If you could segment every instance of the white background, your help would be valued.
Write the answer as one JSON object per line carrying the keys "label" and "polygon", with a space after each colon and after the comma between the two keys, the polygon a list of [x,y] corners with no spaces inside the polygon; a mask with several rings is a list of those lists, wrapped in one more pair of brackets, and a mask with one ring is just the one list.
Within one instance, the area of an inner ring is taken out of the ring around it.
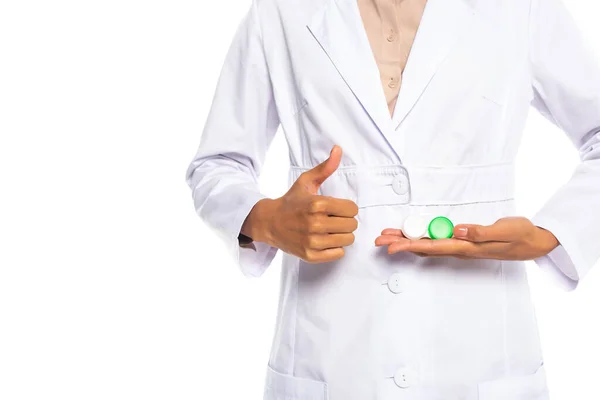
{"label": "white background", "polygon": [[[261,279],[245,279],[225,255],[223,246],[194,213],[190,191],[184,180],[185,170],[196,150],[221,66],[233,34],[250,1],[151,1],[147,0],[61,1],[3,0],[0,9],[0,400],[30,399],[260,399],[275,320],[280,257]],[[575,292],[563,293],[550,284],[532,263],[528,265],[553,400],[599,399],[600,343],[600,265],[595,268]],[[579,158],[564,135],[532,111],[519,159],[518,198],[522,215],[530,216],[567,179]],[[263,191],[276,197],[285,191],[287,158],[284,138],[279,134],[270,150],[262,179]],[[597,54],[600,54],[600,6],[589,0],[566,0]]]}

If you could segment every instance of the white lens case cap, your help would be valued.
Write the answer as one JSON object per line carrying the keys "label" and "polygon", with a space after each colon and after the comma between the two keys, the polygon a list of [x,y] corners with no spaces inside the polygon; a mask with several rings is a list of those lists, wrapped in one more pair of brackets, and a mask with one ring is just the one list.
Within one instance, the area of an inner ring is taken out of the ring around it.
{"label": "white lens case cap", "polygon": [[428,228],[431,218],[424,215],[414,214],[416,215],[409,215],[404,221],[402,231],[405,237],[412,240],[416,240],[428,237]]}

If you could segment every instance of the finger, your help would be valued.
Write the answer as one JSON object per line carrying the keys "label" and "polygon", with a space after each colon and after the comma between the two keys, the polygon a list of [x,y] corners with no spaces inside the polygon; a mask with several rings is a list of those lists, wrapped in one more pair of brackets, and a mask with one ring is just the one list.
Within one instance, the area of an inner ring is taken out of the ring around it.
{"label": "finger", "polygon": [[375,245],[378,246],[386,246],[401,240],[407,240],[407,239],[401,236],[395,235],[380,235],[382,236],[377,237],[375,241]]}
{"label": "finger", "polygon": [[311,233],[351,233],[355,231],[358,227],[358,222],[356,218],[338,217],[331,217],[322,215],[324,216],[318,216],[316,221],[312,225]]}
{"label": "finger", "polygon": [[350,218],[355,217],[358,213],[358,206],[353,201],[345,199],[340,199],[327,196],[315,196],[311,203],[309,212],[314,213],[322,213],[330,216],[345,217]]}
{"label": "finger", "polygon": [[388,251],[392,254],[402,251],[407,251],[415,253],[422,253],[431,256],[437,256],[442,257],[449,256],[461,258],[460,257],[494,259],[511,259],[511,243],[501,242],[490,242],[476,243],[468,241],[452,239],[443,239],[439,240],[430,240],[408,241],[405,243],[397,242],[390,245]]}
{"label": "finger", "polygon": [[349,246],[354,243],[355,238],[354,234],[350,233],[345,233],[341,234],[334,234],[312,235],[309,239],[309,248],[313,250],[323,250],[332,248],[343,247]]}
{"label": "finger", "polygon": [[404,237],[404,235],[401,229],[389,228],[385,229],[381,232],[381,235],[391,235]]}
{"label": "finger", "polygon": [[455,226],[453,236],[458,239],[467,240],[473,242],[509,242],[516,241],[519,237],[520,226],[513,224],[500,222],[501,220],[489,226],[470,224],[460,224]]}
{"label": "finger", "polygon": [[403,251],[406,251],[416,253],[418,252],[430,255],[437,255],[441,256],[450,254],[455,255],[469,255],[475,252],[475,248],[476,244],[468,241],[452,239],[426,240],[409,240],[407,239],[390,244],[388,251],[391,254]]}
{"label": "finger", "polygon": [[322,250],[309,250],[305,259],[303,260],[312,264],[329,262],[337,260],[343,258],[345,254],[345,250],[340,247],[338,248],[334,248]]}
{"label": "finger", "polygon": [[342,150],[339,146],[335,145],[332,149],[328,158],[317,166],[303,173],[303,180],[305,179],[313,185],[309,190],[312,194],[316,194],[316,192],[325,180],[331,176],[336,171],[340,164],[342,156]]}

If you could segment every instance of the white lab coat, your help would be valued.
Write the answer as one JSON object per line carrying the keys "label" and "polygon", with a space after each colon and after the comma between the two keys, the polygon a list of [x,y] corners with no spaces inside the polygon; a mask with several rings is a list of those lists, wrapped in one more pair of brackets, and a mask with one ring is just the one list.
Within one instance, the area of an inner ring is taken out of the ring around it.
{"label": "white lab coat", "polygon": [[255,250],[238,247],[238,236],[243,220],[262,195],[256,183],[268,146],[280,125],[289,146],[290,184],[304,171],[325,160],[334,143],[344,150],[341,168],[321,187],[321,194],[353,200],[359,206],[357,238],[340,261],[313,265],[283,253],[282,279],[275,338],[266,372],[265,400],[546,400],[548,396],[536,321],[523,262],[419,257],[409,253],[388,255],[385,248],[376,248],[373,241],[385,227],[398,227],[411,212],[446,216],[456,223],[490,224],[502,217],[514,215],[514,164],[530,104],[562,129],[580,151],[581,163],[569,181],[555,193],[531,220],[554,233],[562,244],[549,255],[534,261],[567,289],[573,289],[600,256],[600,70],[561,0],[429,0],[406,68],[393,119],[389,115],[377,67],[354,0],[255,0],[228,52],[198,151],[186,172],[198,215],[221,236],[245,275],[260,276],[279,250],[258,242]]}

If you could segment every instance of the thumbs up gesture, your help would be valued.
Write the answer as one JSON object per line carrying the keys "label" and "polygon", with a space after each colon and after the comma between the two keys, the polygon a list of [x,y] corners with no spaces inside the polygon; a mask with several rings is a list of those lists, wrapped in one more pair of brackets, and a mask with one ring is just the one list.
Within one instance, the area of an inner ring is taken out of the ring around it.
{"label": "thumbs up gesture", "polygon": [[358,206],[350,200],[317,195],[318,189],[338,169],[343,152],[339,146],[334,146],[328,159],[312,169],[302,173],[286,194],[278,199],[265,199],[258,202],[248,216],[242,228],[242,233],[260,242],[264,242],[285,252],[296,256],[310,263],[322,263],[342,258],[344,254],[344,247],[354,243],[354,232],[357,228],[357,221],[355,217],[358,213]]}

